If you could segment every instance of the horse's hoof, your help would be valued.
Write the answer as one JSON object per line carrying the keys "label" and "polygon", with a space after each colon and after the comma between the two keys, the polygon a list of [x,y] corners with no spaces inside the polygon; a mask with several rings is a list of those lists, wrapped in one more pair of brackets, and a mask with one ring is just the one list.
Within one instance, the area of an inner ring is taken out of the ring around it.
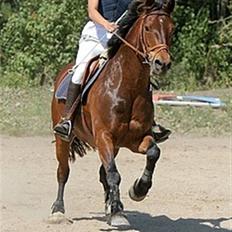
{"label": "horse's hoof", "polygon": [[121,213],[117,213],[117,214],[112,215],[110,218],[109,224],[112,226],[117,227],[124,227],[122,228],[127,227],[125,228],[130,227],[130,224],[126,217],[126,216]]}
{"label": "horse's hoof", "polygon": [[71,222],[71,220],[67,219],[64,214],[60,212],[56,212],[56,213],[51,214],[48,218],[47,222],[50,224],[70,224]]}
{"label": "horse's hoof", "polygon": [[134,186],[132,186],[129,190],[129,197],[133,200],[138,202],[144,200],[144,199],[146,196],[147,195],[143,196],[140,196],[140,197],[135,194],[134,190]]}

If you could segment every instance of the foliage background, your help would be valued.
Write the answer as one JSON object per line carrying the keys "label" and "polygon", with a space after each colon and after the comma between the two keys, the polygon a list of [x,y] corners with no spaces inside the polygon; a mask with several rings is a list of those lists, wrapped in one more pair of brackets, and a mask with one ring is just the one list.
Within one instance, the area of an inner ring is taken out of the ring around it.
{"label": "foliage background", "polygon": [[81,0],[74,1],[70,0],[60,1],[62,0],[53,0],[49,1],[41,0],[34,0],[30,1],[27,0],[23,1],[19,1],[13,5],[7,2],[1,4],[1,11],[6,13],[8,8],[12,9],[11,13],[2,14],[1,26],[2,26],[0,39],[2,67],[3,76],[1,81],[7,85],[19,86],[27,84],[36,85],[42,85],[47,82],[50,83],[58,70],[73,59],[77,49],[77,43],[80,32],[83,25],[83,21],[86,20],[86,6],[85,1]]}
{"label": "foliage background", "polygon": [[[65,64],[75,59],[78,41],[81,30],[87,20],[86,11],[86,0],[0,0],[0,119],[0,133],[14,135],[42,135],[51,133],[50,105],[52,94],[51,90],[54,77]],[[173,132],[186,133],[192,133],[217,136],[222,134],[231,135],[232,127],[232,54],[232,19],[231,15],[232,5],[232,0],[197,0],[193,1],[187,0],[178,0],[173,16],[176,24],[176,29],[173,39],[172,53],[173,61],[172,70],[164,77],[160,78],[162,90],[171,90],[178,94],[186,93],[219,96],[226,104],[226,108],[219,110],[207,108],[196,108],[192,107],[176,108],[168,106],[156,107],[156,120],[163,125],[170,128]],[[200,92],[192,92],[197,90],[205,90]]]}
{"label": "foliage background", "polygon": [[[62,66],[75,59],[80,32],[86,20],[86,0],[14,0],[2,0],[0,4],[0,33],[1,85],[8,86],[43,85],[47,83],[51,84],[55,75]],[[232,26],[231,13],[232,3],[228,0],[185,1],[179,0],[174,13],[174,17],[176,24],[176,31],[173,40],[172,52],[174,61],[172,71],[163,79],[162,84],[166,88],[172,89],[193,90],[197,88],[222,87],[227,87],[232,85],[232,58],[231,54],[232,42]]]}

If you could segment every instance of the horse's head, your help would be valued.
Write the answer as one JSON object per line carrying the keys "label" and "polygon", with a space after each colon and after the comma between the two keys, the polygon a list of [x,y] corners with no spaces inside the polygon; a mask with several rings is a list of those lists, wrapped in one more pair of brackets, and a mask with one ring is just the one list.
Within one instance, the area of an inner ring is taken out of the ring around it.
{"label": "horse's head", "polygon": [[[171,18],[171,14],[174,8],[175,4],[175,0],[167,0],[166,2],[160,1],[160,7],[152,10],[147,7],[143,7],[141,14],[138,20],[139,25],[140,29],[140,44],[142,51],[146,56],[151,68],[151,73],[158,75],[166,72],[170,68],[171,64],[171,59],[169,51],[170,43],[174,28],[174,24]],[[146,6],[153,3],[154,5],[154,0],[146,0],[143,6]]]}
{"label": "horse's head", "polygon": [[173,21],[171,18],[171,14],[173,11],[175,4],[175,0],[133,0],[130,6],[126,16],[119,22],[119,29],[109,41],[108,45],[110,48],[108,53],[109,57],[113,57],[116,53],[121,43],[124,43],[145,59],[149,63],[151,68],[151,72],[155,74],[160,74],[166,72],[170,68],[171,64],[171,60],[169,50],[170,42],[174,27]]}

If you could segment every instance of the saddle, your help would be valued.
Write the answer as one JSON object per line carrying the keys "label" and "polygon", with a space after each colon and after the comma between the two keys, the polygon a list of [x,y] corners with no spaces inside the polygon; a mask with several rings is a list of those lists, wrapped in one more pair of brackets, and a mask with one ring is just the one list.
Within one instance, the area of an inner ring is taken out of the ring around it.
{"label": "saddle", "polygon": [[[102,61],[100,57],[100,55],[98,55],[90,60],[87,65],[86,69],[83,76],[82,86],[81,100],[82,104],[85,104],[87,97],[89,91],[91,87],[98,77],[101,72],[105,66],[105,65],[107,62],[107,60]],[[69,70],[66,74],[66,75],[59,85],[56,91],[55,95],[56,99],[61,100],[66,100],[67,98],[68,87],[70,82],[73,75],[73,71],[71,70]]]}

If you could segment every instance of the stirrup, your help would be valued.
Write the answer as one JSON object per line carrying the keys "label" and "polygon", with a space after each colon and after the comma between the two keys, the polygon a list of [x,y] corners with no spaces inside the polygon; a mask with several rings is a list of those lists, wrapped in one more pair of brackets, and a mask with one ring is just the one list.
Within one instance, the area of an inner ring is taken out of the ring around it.
{"label": "stirrup", "polygon": [[[152,129],[153,138],[154,138],[156,143],[161,143],[167,140],[172,132],[171,131],[171,130],[165,128],[158,124],[152,127]],[[160,132],[156,132],[155,129],[155,127],[159,127],[158,128]]]}
{"label": "stirrup", "polygon": [[[54,134],[58,136],[63,140],[67,142],[71,141],[70,140],[72,128],[72,124],[71,120],[64,119],[64,120],[60,122],[53,128]],[[66,130],[65,125],[66,123],[67,125],[67,130],[68,128],[67,134],[65,130]]]}

